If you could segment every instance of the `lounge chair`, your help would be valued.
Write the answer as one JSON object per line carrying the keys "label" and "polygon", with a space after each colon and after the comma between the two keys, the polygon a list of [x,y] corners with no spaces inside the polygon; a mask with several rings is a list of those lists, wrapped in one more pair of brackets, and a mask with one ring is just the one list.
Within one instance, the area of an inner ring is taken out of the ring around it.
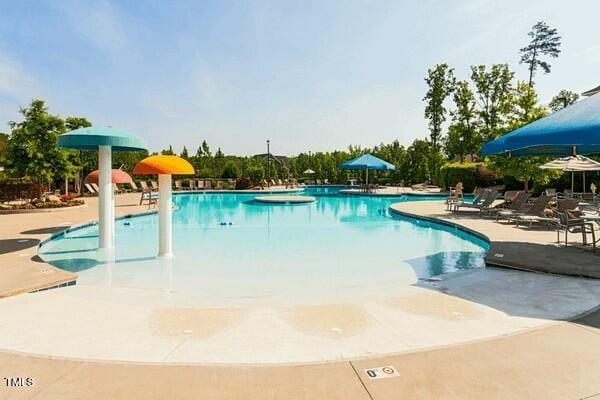
{"label": "lounge chair", "polygon": [[557,190],[554,188],[547,188],[546,190],[545,188],[544,194],[548,196],[553,196],[553,197],[557,195]]}
{"label": "lounge chair", "polygon": [[476,204],[474,203],[463,203],[455,205],[455,211],[458,212],[460,208],[477,209],[479,212],[479,216],[481,217],[484,211],[488,213],[499,194],[496,190],[492,191],[487,191],[488,195],[482,202]]}
{"label": "lounge chair", "polygon": [[122,191],[118,186],[116,183],[111,184],[113,185],[113,190],[115,194],[119,194],[123,192]]}
{"label": "lounge chair", "polygon": [[506,191],[503,196],[505,204],[508,205],[513,202],[516,198],[519,192],[520,191]]}
{"label": "lounge chair", "polygon": [[196,181],[197,189],[200,190],[204,190],[205,188],[205,181],[203,180],[198,180]]}
{"label": "lounge chair", "polygon": [[557,223],[557,243],[560,243],[560,233],[565,232],[565,247],[568,247],[568,233],[582,234],[582,241],[584,245],[588,245],[587,234],[591,234],[592,238],[591,244],[592,244],[594,252],[596,251],[596,243],[594,225],[592,222],[587,222],[581,219],[571,210],[567,210],[563,211],[558,211],[557,213],[559,220]]}
{"label": "lounge chair", "polygon": [[204,180],[204,189],[207,190],[211,190],[212,186],[212,182],[210,180],[206,180],[205,182]]}
{"label": "lounge chair", "polygon": [[194,179],[190,179],[189,182],[189,189],[191,190],[195,190],[197,189],[196,182]]}
{"label": "lounge chair", "polygon": [[133,191],[137,192],[141,191],[140,190],[137,186],[133,180],[130,183],[130,185]]}
{"label": "lounge chair", "polygon": [[152,190],[148,187],[148,186],[146,181],[139,181],[139,182],[142,192],[148,191],[148,192]]}
{"label": "lounge chair", "polygon": [[280,179],[278,179],[277,182],[278,186],[282,186],[284,185],[282,180]]}
{"label": "lounge chair", "polygon": [[453,209],[454,212],[458,212],[459,208],[463,207],[472,208],[480,205],[488,198],[491,193],[491,191],[487,190],[482,190],[477,194],[472,203],[468,203],[462,202],[458,202],[454,204]]}
{"label": "lounge chair", "polygon": [[524,213],[530,206],[526,204],[532,194],[523,191],[517,193],[516,197],[514,199],[506,208],[498,210],[496,213],[496,223],[502,219],[510,219],[510,217],[515,215]]}
{"label": "lounge chair", "polygon": [[175,180],[174,183],[175,190],[179,191],[183,189],[182,187],[182,183],[181,180]]}
{"label": "lounge chair", "polygon": [[94,190],[98,193],[100,192],[100,190],[98,184],[94,183],[89,184],[91,185]]}
{"label": "lounge chair", "polygon": [[89,184],[85,183],[84,185],[88,192],[93,195],[97,195],[99,193]]}
{"label": "lounge chair", "polygon": [[217,180],[215,190],[222,190],[224,189],[223,184],[224,183],[220,180]]}
{"label": "lounge chair", "polygon": [[158,191],[159,189],[158,185],[156,181],[150,181],[151,187],[153,191]]}
{"label": "lounge chair", "polygon": [[546,223],[553,224],[557,222],[556,218],[546,215],[546,205],[550,202],[551,198],[550,196],[542,195],[536,199],[530,208],[521,213],[516,213],[511,217],[507,218],[510,220],[514,220],[516,222],[516,226],[519,227],[520,223],[525,222],[529,222],[529,226],[531,227],[533,223]]}

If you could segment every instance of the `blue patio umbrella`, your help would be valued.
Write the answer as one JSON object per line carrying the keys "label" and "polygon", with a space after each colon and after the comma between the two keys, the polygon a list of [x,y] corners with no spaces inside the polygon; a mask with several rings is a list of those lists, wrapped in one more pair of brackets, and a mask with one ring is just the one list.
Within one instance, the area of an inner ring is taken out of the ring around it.
{"label": "blue patio umbrella", "polygon": [[343,170],[366,170],[366,184],[368,188],[368,170],[395,170],[396,168],[394,165],[378,158],[370,154],[365,154],[342,164],[340,167]]}
{"label": "blue patio umbrella", "polygon": [[482,156],[497,155],[526,156],[567,156],[579,154],[586,155],[600,153],[600,94],[597,94],[529,124],[485,144],[482,149]]}

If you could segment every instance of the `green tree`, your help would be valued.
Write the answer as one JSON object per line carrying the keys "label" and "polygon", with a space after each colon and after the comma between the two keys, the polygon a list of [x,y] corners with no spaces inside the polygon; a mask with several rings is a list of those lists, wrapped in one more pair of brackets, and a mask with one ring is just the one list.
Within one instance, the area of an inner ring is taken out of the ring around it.
{"label": "green tree", "polygon": [[431,151],[431,144],[425,140],[415,139],[411,145],[407,149],[407,173],[406,178],[407,182],[412,184],[421,183],[425,181],[432,181],[432,173],[430,153]]}
{"label": "green tree", "polygon": [[481,128],[482,138],[484,142],[493,139],[503,131],[506,116],[510,113],[512,105],[511,98],[513,88],[512,83],[514,73],[509,70],[508,65],[504,64],[494,64],[488,71],[485,65],[471,66],[471,78],[475,86],[479,105],[478,115],[481,121]]}
{"label": "green tree", "polygon": [[575,103],[579,99],[579,95],[577,93],[567,90],[562,90],[552,98],[549,104],[550,109],[554,112],[558,111],[566,107]]}
{"label": "green tree", "polygon": [[455,109],[451,110],[452,122],[448,129],[448,137],[446,141],[445,152],[451,159],[458,155],[472,154],[471,156],[479,152],[482,141],[478,129],[477,113],[475,96],[469,86],[468,82],[463,80],[456,82],[453,94],[453,100],[455,105]]}
{"label": "green tree", "polygon": [[521,57],[520,63],[528,64],[529,78],[528,82],[529,86],[534,86],[533,78],[538,68],[541,68],[547,75],[551,70],[550,64],[541,58],[547,56],[556,58],[560,55],[561,38],[558,34],[556,29],[552,28],[543,21],[538,21],[532,28],[528,35],[531,39],[527,46],[520,49]]}
{"label": "green tree", "polygon": [[427,102],[425,109],[425,118],[429,119],[430,139],[433,147],[437,148],[442,136],[442,125],[445,121],[447,111],[444,105],[445,100],[452,92],[455,79],[453,69],[449,68],[447,64],[438,64],[432,69],[428,69],[428,74],[424,81],[428,84],[428,89],[423,100]]}
{"label": "green tree", "polygon": [[228,161],[223,169],[222,178],[227,179],[234,179],[238,178],[239,174],[239,168],[235,162],[231,161]]}
{"label": "green tree", "polygon": [[[83,178],[89,173],[97,168],[98,155],[96,151],[69,151],[68,154],[69,161],[73,164],[75,170],[78,177],[79,187],[78,191],[81,193],[83,189]],[[91,127],[92,125],[90,121],[85,118],[79,117],[66,117],[65,124],[66,131],[69,131],[81,128]]]}
{"label": "green tree", "polygon": [[163,149],[161,152],[162,155],[175,155],[174,150],[173,152],[172,144],[171,146],[170,144],[168,149]]}
{"label": "green tree", "polygon": [[[487,166],[496,173],[499,178],[511,177],[523,182],[525,191],[529,191],[529,181],[542,185],[547,184],[550,180],[559,176],[561,171],[546,170],[539,167],[550,159],[546,157],[514,157],[494,156],[487,159]],[[548,110],[544,107],[537,104],[537,95],[534,89],[528,84],[524,82],[518,82],[512,97],[512,104],[508,128],[509,132],[519,128],[548,114]]]}
{"label": "green tree", "polygon": [[57,139],[59,135],[65,132],[65,123],[60,117],[50,114],[43,100],[33,100],[29,107],[21,108],[20,112],[24,118],[22,122],[9,122],[11,131],[6,150],[6,165],[11,173],[20,177],[28,177],[40,183],[52,183],[55,177],[61,179],[72,174],[73,167],[68,158],[68,152],[57,147]]}
{"label": "green tree", "polygon": [[206,140],[203,140],[202,145],[201,143],[202,153],[203,156],[208,158],[212,157],[212,155],[210,151],[210,148]]}
{"label": "green tree", "polygon": [[2,161],[5,159],[7,146],[9,135],[5,133],[0,133],[0,165],[2,165]]}
{"label": "green tree", "polygon": [[182,158],[183,158],[187,160],[189,157],[188,150],[186,146],[184,146],[182,151],[180,155],[181,157]]}

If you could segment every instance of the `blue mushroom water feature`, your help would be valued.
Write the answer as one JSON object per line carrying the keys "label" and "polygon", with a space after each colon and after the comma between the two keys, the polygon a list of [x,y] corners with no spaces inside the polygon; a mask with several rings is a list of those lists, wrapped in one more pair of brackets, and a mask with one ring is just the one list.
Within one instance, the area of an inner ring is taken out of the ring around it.
{"label": "blue mushroom water feature", "polygon": [[127,152],[147,150],[147,145],[145,141],[136,135],[116,128],[100,127],[89,127],[74,130],[58,136],[58,146],[66,149],[98,151],[99,183],[99,216],[98,220],[99,236],[99,249],[112,249],[114,245],[114,195],[112,187],[112,152]]}

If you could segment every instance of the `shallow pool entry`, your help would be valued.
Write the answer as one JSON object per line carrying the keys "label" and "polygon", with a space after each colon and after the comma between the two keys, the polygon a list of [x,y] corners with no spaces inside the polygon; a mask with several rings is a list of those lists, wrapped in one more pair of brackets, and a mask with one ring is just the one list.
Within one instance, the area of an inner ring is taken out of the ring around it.
{"label": "shallow pool entry", "polygon": [[418,284],[420,279],[483,266],[487,243],[458,229],[389,214],[388,205],[401,201],[419,201],[410,197],[382,198],[359,196],[341,196],[334,193],[310,193],[318,201],[303,205],[277,204],[261,204],[253,201],[255,194],[179,194],[174,197],[176,209],[173,216],[174,247],[175,257],[170,260],[157,258],[157,215],[153,214],[119,220],[116,224],[116,248],[114,261],[106,262],[97,252],[97,225],[90,226],[72,231],[44,244],[38,252],[44,260],[58,267],[79,274],[78,284],[163,290],[181,295],[238,299],[272,299],[309,301],[313,299],[337,299],[391,295],[406,286]]}

